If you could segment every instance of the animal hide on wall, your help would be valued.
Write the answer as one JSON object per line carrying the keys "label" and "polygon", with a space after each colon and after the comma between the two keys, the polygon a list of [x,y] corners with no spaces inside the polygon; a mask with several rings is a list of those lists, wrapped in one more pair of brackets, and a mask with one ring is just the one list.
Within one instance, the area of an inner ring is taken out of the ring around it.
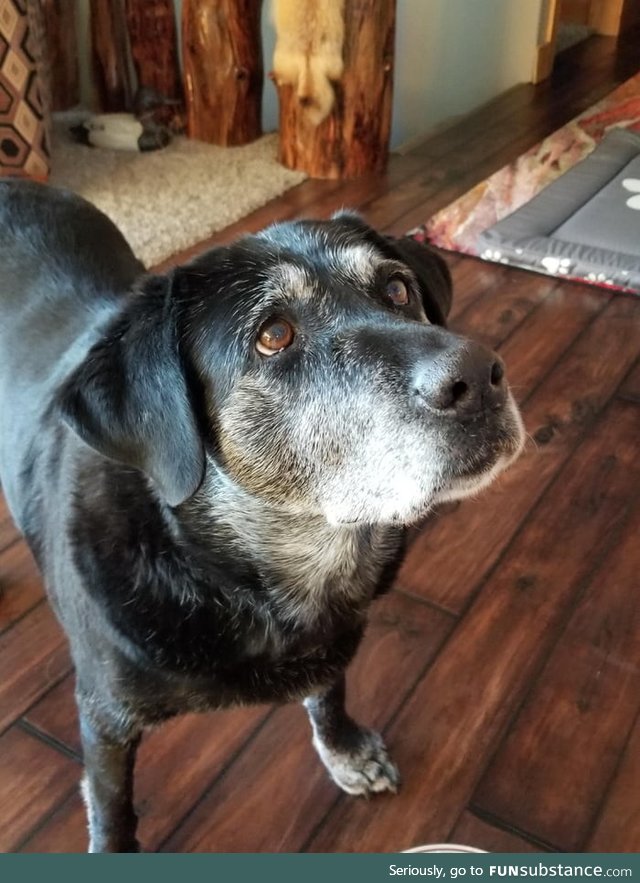
{"label": "animal hide on wall", "polygon": [[317,125],[325,119],[331,111],[335,100],[335,95],[332,83],[340,79],[344,68],[343,58],[344,24],[344,0],[274,0],[273,15],[277,37],[274,55],[274,79],[278,85],[291,85],[311,122]]}

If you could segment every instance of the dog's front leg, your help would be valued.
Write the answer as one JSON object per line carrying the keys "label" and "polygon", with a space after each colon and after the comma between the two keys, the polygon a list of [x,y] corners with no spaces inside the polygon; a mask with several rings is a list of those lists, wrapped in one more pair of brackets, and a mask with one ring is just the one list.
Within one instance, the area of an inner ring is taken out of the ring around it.
{"label": "dog's front leg", "polygon": [[80,708],[80,726],[85,768],[85,774],[82,784],[82,791],[87,810],[90,836],[89,852],[138,852],[139,846],[136,837],[137,820],[133,806],[133,773],[136,751],[140,737],[139,732],[124,738],[114,737],[107,729],[96,725]]}
{"label": "dog's front leg", "polygon": [[345,680],[343,675],[329,690],[309,696],[304,702],[313,730],[313,743],[324,765],[336,783],[347,793],[365,796],[375,792],[396,791],[400,781],[397,768],[389,757],[382,738],[376,731],[360,726],[350,718],[345,709]]}

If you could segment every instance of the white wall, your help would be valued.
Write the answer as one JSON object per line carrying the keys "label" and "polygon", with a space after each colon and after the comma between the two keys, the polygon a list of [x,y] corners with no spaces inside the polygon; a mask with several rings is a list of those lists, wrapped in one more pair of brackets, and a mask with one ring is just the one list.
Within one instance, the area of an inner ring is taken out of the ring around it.
{"label": "white wall", "polygon": [[392,146],[398,146],[484,103],[514,85],[531,80],[539,27],[542,0],[397,0],[397,26]]}
{"label": "white wall", "polygon": [[275,43],[275,30],[271,20],[271,0],[264,0],[262,10],[262,43],[265,72],[265,78],[263,92],[263,127],[266,132],[278,128],[278,106],[276,89],[273,83],[267,76],[272,67],[272,62]]}

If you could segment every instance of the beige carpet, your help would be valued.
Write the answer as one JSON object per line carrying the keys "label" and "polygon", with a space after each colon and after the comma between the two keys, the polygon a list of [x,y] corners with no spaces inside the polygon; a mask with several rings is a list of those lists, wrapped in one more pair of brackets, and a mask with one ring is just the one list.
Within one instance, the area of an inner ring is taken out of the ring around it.
{"label": "beige carpet", "polygon": [[74,143],[67,134],[68,118],[56,121],[53,145],[50,183],[68,188],[82,195],[106,213],[122,231],[135,253],[146,266],[150,266],[222,229],[305,179],[304,174],[287,170],[276,161],[277,135],[267,135],[247,147],[223,148],[179,137],[163,150],[147,153],[115,151],[91,148]]}

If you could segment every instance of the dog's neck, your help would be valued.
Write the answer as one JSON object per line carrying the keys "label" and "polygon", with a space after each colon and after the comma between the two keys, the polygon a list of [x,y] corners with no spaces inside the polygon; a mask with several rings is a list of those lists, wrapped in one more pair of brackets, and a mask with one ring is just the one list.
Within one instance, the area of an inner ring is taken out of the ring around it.
{"label": "dog's neck", "polygon": [[211,519],[209,527],[218,541],[222,538],[237,549],[239,558],[250,557],[266,591],[284,619],[298,625],[315,626],[332,613],[364,611],[376,590],[383,566],[397,548],[401,531],[383,526],[361,525],[330,525],[321,514],[302,513],[269,503],[247,492],[217,468],[209,468],[198,498],[199,516]]}

